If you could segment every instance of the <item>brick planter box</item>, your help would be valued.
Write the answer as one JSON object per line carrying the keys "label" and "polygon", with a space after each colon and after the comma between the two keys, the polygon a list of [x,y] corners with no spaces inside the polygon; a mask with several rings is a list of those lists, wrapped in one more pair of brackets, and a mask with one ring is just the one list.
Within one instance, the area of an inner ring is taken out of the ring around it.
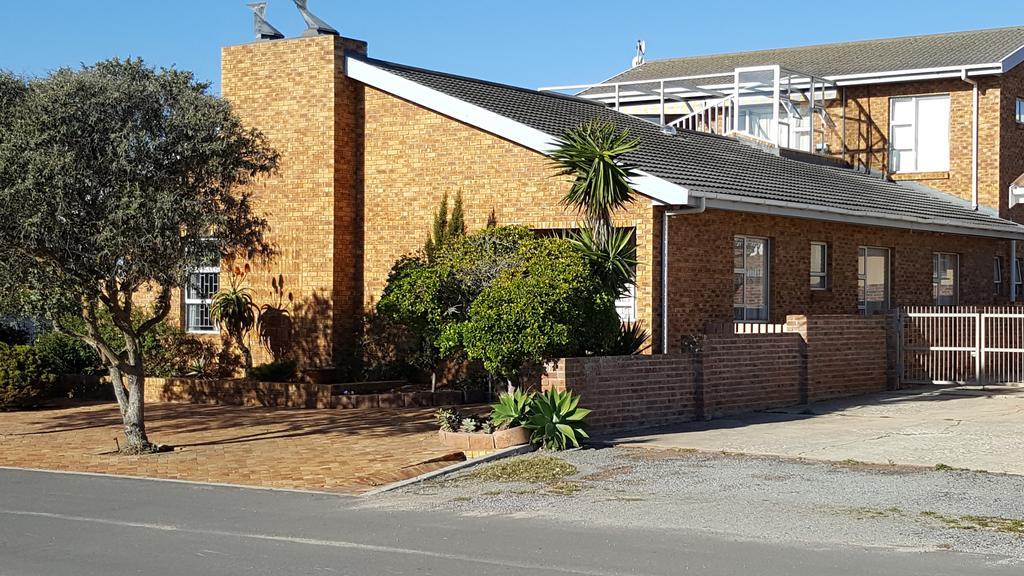
{"label": "brick planter box", "polygon": [[499,430],[492,433],[468,433],[439,431],[439,439],[444,446],[468,452],[487,452],[515,446],[528,444],[530,440],[530,433],[525,427],[515,427],[504,430]]}

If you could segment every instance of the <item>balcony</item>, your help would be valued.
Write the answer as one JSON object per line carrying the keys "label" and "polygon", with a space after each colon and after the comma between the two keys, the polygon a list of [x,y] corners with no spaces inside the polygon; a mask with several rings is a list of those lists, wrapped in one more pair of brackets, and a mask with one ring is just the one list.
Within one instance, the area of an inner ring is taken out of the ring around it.
{"label": "balcony", "polygon": [[680,129],[727,135],[740,135],[774,147],[793,149],[816,154],[832,154],[828,142],[829,131],[835,132],[845,148],[845,137],[828,111],[833,104],[839,114],[845,116],[845,106],[836,103],[842,93],[828,80],[775,65],[739,68],[726,73],[648,80],[547,87],[540,91],[572,93],[579,97],[597,101],[624,113],[655,123]]}

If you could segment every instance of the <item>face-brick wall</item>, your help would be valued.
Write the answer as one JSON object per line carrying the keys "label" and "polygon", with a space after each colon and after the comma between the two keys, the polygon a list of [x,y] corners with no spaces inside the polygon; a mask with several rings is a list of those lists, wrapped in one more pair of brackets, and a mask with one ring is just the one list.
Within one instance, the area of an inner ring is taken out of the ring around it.
{"label": "face-brick wall", "polygon": [[[1008,191],[1011,184],[1024,173],[1024,124],[1017,122],[1015,107],[1018,98],[1024,98],[1024,63],[1003,75],[999,115],[1001,127],[1000,133],[1001,143],[999,157],[999,190],[1002,203],[1008,206]],[[1008,216],[1018,222],[1024,222],[1024,206],[1017,206],[1008,210]]]}
{"label": "face-brick wall", "polygon": [[[846,87],[839,90],[839,100],[829,105],[829,113],[837,126],[825,132],[831,150],[837,153],[842,150],[842,90],[846,91],[846,160],[855,166],[890,173],[889,138],[890,100],[898,97],[948,94],[950,98],[950,163],[948,172],[895,175],[897,179],[915,180],[927,186],[967,199],[971,199],[973,117],[972,112],[972,86],[959,79],[943,79],[930,81],[897,83]],[[1001,79],[995,76],[977,77],[979,85],[979,202],[996,210],[1001,208],[999,190]]]}
{"label": "face-brick wall", "polygon": [[[568,187],[567,179],[552,177],[555,171],[549,159],[538,153],[367,86],[365,93],[366,117],[364,187],[364,302],[371,307],[378,299],[392,265],[399,257],[420,251],[430,229],[433,216],[445,192],[450,200],[461,191],[469,231],[484,227],[492,213],[498,224],[520,224],[536,229],[561,229],[575,227],[579,219],[575,212],[559,204]],[[637,316],[650,326],[653,315],[652,274],[657,274],[654,261],[653,212],[648,199],[639,196],[628,208],[614,214],[616,225],[636,228],[639,267],[637,273]]]}
{"label": "face-brick wall", "polygon": [[887,353],[885,319],[854,316],[789,316],[784,333],[758,334],[707,333],[698,348],[683,354],[562,359],[548,365],[540,385],[544,389],[571,390],[581,396],[580,405],[594,411],[586,418],[591,431],[600,433],[659,426],[857,395],[886,390]]}
{"label": "face-brick wall", "polygon": [[[793,218],[710,210],[702,214],[670,217],[669,237],[669,351],[680,351],[680,338],[704,331],[706,322],[732,321],[734,285],[733,239],[736,234],[769,238],[769,309],[772,322],[782,323],[789,314],[856,314],[858,299],[858,248],[863,245],[890,248],[891,305],[931,305],[933,301],[932,277],[934,252],[952,252],[960,255],[960,303],[964,305],[988,305],[1006,302],[1005,280],[1003,294],[994,296],[993,256],[1008,256],[1009,241],[833,223]],[[824,242],[828,245],[828,289],[824,291],[809,290],[811,241]]]}
{"label": "face-brick wall", "polygon": [[359,218],[358,183],[361,152],[361,86],[343,76],[342,67],[345,49],[366,52],[364,43],[333,36],[321,36],[245,44],[222,49],[222,92],[246,125],[260,130],[280,155],[280,170],[252,187],[254,206],[266,216],[277,255],[268,265],[257,265],[247,279],[257,303],[279,309],[269,335],[272,354],[253,343],[255,362],[267,361],[273,356],[293,357],[305,365],[330,363],[333,355],[349,340],[362,296],[358,278]]}

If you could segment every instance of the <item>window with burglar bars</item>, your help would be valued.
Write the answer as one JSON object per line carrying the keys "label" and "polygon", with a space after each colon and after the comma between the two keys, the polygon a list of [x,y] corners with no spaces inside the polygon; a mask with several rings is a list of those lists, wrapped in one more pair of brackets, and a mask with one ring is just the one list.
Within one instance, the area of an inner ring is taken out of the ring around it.
{"label": "window with burglar bars", "polygon": [[220,266],[218,256],[211,256],[210,261],[203,267],[197,269],[189,274],[188,282],[184,291],[184,322],[186,331],[196,333],[217,333],[217,327],[211,316],[210,310],[213,296],[219,289]]}

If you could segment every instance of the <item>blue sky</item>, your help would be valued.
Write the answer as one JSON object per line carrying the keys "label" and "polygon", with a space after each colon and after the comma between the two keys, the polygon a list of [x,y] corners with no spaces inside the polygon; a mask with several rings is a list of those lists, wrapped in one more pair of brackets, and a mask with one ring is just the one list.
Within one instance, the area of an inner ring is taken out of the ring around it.
{"label": "blue sky", "polygon": [[[850,2],[776,2],[652,0],[633,2],[550,0],[473,1],[467,0],[400,1],[310,0],[310,9],[347,36],[369,41],[371,57],[529,87],[600,81],[629,66],[637,38],[646,39],[649,59],[882,37],[1024,24],[1020,0],[893,0],[861,15],[850,10]],[[115,56],[142,57],[151,64],[189,69],[219,89],[219,47],[251,40],[251,15],[243,0],[0,0],[0,68],[34,76],[62,66],[75,66]],[[291,0],[269,0],[268,19],[288,36],[296,35],[305,27]]]}

